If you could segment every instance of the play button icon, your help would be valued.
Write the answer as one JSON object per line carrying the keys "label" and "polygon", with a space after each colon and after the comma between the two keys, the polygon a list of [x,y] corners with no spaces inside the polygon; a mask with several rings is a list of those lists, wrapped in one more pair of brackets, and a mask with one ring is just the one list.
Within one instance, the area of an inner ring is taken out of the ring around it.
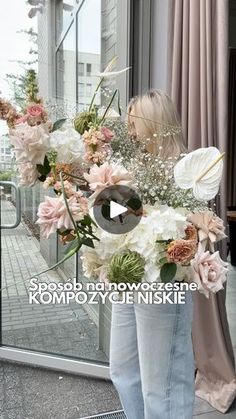
{"label": "play button icon", "polygon": [[110,218],[112,219],[122,214],[123,214],[128,211],[128,209],[122,205],[119,204],[119,203],[112,201],[110,201]]}
{"label": "play button icon", "polygon": [[123,234],[127,233],[137,226],[142,216],[142,202],[137,192],[133,189],[123,185],[115,185],[106,188],[99,193],[95,200],[93,207],[93,212],[95,220],[98,226],[109,233],[116,234]]}

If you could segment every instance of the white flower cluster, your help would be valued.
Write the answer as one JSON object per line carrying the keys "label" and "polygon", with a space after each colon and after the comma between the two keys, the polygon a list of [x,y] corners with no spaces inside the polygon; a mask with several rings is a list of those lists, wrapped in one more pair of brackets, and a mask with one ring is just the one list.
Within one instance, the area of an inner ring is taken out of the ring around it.
{"label": "white flower cluster", "polygon": [[165,254],[165,245],[157,241],[166,240],[171,240],[185,237],[185,230],[187,223],[186,212],[182,209],[174,209],[165,205],[152,207],[147,204],[144,208],[145,214],[136,228],[126,234],[120,235],[111,234],[103,230],[99,229],[95,232],[100,241],[94,243],[96,248],[92,249],[82,246],[82,255],[81,257],[83,269],[85,276],[91,278],[99,278],[100,281],[107,282],[106,271],[110,261],[114,253],[126,250],[138,252],[146,260],[145,269],[145,274],[142,281],[147,282],[160,281],[160,265],[159,261]]}
{"label": "white flower cluster", "polygon": [[80,135],[73,127],[71,123],[64,123],[60,129],[53,131],[50,135],[50,150],[57,151],[57,162],[65,164],[76,163],[80,163],[82,164],[85,151],[84,145],[82,139]]}

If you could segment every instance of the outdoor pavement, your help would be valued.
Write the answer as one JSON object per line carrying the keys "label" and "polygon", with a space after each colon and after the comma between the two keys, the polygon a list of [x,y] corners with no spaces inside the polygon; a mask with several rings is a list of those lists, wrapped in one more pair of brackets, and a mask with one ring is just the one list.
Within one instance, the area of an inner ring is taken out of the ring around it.
{"label": "outdoor pavement", "polygon": [[[65,305],[58,304],[38,305],[28,303],[28,291],[29,279],[35,274],[48,268],[47,264],[41,254],[38,241],[23,221],[16,229],[2,229],[1,234],[2,268],[2,340],[3,344],[29,349],[87,358],[87,359],[107,362],[108,358],[98,345],[99,338],[97,326],[88,314],[83,306],[76,303]],[[1,200],[1,206],[2,224],[13,224],[15,220],[15,208],[10,201]],[[45,282],[62,282],[62,278],[56,270],[52,270],[38,278]]]}
{"label": "outdoor pavement", "polygon": [[[2,275],[5,279],[5,283],[12,286],[3,292],[3,344],[75,356],[98,361],[108,361],[106,355],[97,347],[98,337],[97,327],[82,307],[77,305],[64,306],[36,306],[29,307],[27,303],[27,283],[18,283],[23,278],[31,277],[36,272],[47,267],[45,262],[40,253],[38,243],[25,224],[21,223],[16,230],[3,230],[2,239]],[[110,380],[91,378],[18,364],[0,361],[0,419],[77,419],[103,412],[122,409],[117,391]],[[231,267],[227,289],[227,308],[233,346],[236,354],[236,268]],[[203,400],[197,398],[195,403],[194,418],[205,419],[236,419],[236,402],[228,413],[224,415],[218,412]],[[10,223],[14,217],[14,207],[8,202],[4,201],[4,216]],[[44,279],[62,281],[57,271],[53,271],[44,275]]]}

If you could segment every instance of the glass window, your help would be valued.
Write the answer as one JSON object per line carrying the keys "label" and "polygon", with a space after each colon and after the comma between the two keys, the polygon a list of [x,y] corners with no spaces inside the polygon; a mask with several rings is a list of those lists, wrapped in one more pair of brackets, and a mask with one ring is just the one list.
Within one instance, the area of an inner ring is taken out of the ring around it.
{"label": "glass window", "polygon": [[86,94],[87,96],[91,96],[92,94],[92,84],[91,83],[87,83],[86,88]]}
{"label": "glass window", "polygon": [[69,25],[73,17],[74,8],[77,2],[76,0],[56,0],[55,8],[56,26],[56,40],[58,41],[63,31],[65,31]]}
{"label": "glass window", "polygon": [[84,63],[79,62],[78,65],[78,75],[80,76],[84,76]]}
{"label": "glass window", "polygon": [[[120,52],[124,51],[124,55],[121,60],[119,56],[118,65],[114,65],[113,70],[128,66],[126,49],[127,37],[124,36],[124,28],[121,24],[125,19],[128,6],[126,0],[124,0],[122,12],[118,0],[88,0],[84,1],[78,0],[63,1],[61,0],[57,2],[59,9],[63,6],[61,20],[63,28],[62,34],[65,33],[64,27],[66,22],[69,24],[65,17],[70,5],[72,10],[70,18],[70,23],[76,18],[62,42],[57,49],[57,97],[68,99],[76,102],[79,109],[80,98],[83,97],[82,101],[85,107],[90,104],[91,98],[99,82],[99,78],[96,74],[104,70],[108,64],[115,56],[122,55]],[[105,106],[110,99],[107,93],[113,90],[121,80],[121,87],[125,91],[123,95],[126,101],[126,84],[125,77],[118,79],[112,78],[104,81],[101,89],[96,96],[94,103],[99,106]],[[118,21],[120,22],[119,30],[122,36],[118,34]],[[76,8],[80,3],[80,6],[75,14]],[[75,23],[77,28],[77,33],[75,33]],[[77,44],[77,52],[75,49],[75,44]],[[59,16],[59,10],[55,13]],[[75,81],[76,73],[78,78]],[[73,87],[77,84],[77,88]]]}
{"label": "glass window", "polygon": [[74,105],[76,104],[76,60],[75,37],[75,24],[73,24],[67,34],[64,40],[61,44],[57,52],[57,58],[56,62],[57,66],[56,89],[56,95],[59,100],[66,100],[70,103]]}
{"label": "glass window", "polygon": [[92,64],[88,63],[87,62],[86,68],[86,72],[87,76],[91,76],[92,68]]}
{"label": "glass window", "polygon": [[[78,62],[86,62],[86,77],[89,77],[90,88],[86,88],[86,95],[84,99],[84,103],[89,103],[91,99],[91,95],[90,91],[94,91],[99,81],[99,77],[93,76],[91,72],[93,68],[93,73],[99,72],[101,68],[101,45],[102,41],[101,36],[101,17],[102,9],[101,5],[102,1],[86,0],[80,10],[77,17],[78,21],[77,46],[78,44]],[[99,91],[94,103],[100,106],[101,102],[101,96]],[[81,83],[80,75],[78,82]],[[89,37],[88,34],[88,27],[89,29]]]}
{"label": "glass window", "polygon": [[83,83],[79,83],[78,86],[78,91],[79,97],[84,97],[85,95],[85,88],[84,90],[85,85]]}

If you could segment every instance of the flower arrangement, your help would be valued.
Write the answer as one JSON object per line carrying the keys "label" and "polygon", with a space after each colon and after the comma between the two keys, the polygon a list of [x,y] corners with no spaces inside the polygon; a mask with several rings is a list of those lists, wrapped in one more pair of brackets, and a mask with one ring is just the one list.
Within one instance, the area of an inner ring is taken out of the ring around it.
{"label": "flower arrangement", "polygon": [[[159,281],[168,282],[174,279],[197,282],[199,291],[209,298],[210,292],[216,292],[223,288],[228,270],[227,265],[219,256],[219,252],[214,249],[214,244],[226,237],[223,222],[208,206],[208,201],[199,199],[191,188],[184,189],[178,185],[179,181],[175,179],[175,170],[179,169],[178,164],[184,165],[185,160],[188,164],[189,154],[182,157],[178,163],[173,164],[173,160],[160,163],[162,167],[158,167],[158,159],[155,158],[156,166],[152,166],[159,184],[155,194],[145,194],[149,187],[153,188],[153,179],[148,170],[145,180],[138,177],[140,172],[144,174],[139,152],[132,157],[129,153],[129,158],[121,157],[119,149],[117,147],[108,163],[93,168],[87,178],[94,197],[104,188],[113,184],[110,174],[111,167],[118,158],[118,167],[125,175],[129,185],[135,188],[138,184],[139,190],[145,198],[142,219],[136,228],[127,234],[118,237],[98,229],[96,233],[99,238],[93,249],[82,248],[82,262],[85,276],[96,278],[100,281],[107,283],[112,282],[131,282],[130,265],[135,270],[144,272],[135,279],[140,282],[148,282]],[[215,171],[214,185],[219,187],[222,172]],[[197,186],[202,188],[203,196],[209,193],[209,188],[206,184],[207,191],[204,190],[204,178],[203,183]],[[204,153],[217,153],[216,149],[208,148]],[[142,268],[137,265],[139,256],[142,261]],[[144,155],[144,161],[150,162],[148,155]],[[128,171],[126,167],[133,167],[133,172]],[[124,258],[124,265],[121,270],[120,264]],[[164,187],[168,184],[171,192]]]}
{"label": "flower arrangement", "polygon": [[[57,266],[80,250],[82,251],[81,259],[85,276],[107,283],[112,282],[143,282],[183,280],[197,282],[199,291],[209,298],[210,292],[220,291],[226,279],[227,265],[214,248],[215,243],[225,238],[223,221],[209,208],[209,201],[213,199],[218,192],[222,171],[222,156],[215,147],[206,148],[175,158],[164,159],[147,152],[146,145],[149,140],[138,142],[129,137],[127,127],[120,119],[108,118],[114,98],[118,96],[118,117],[121,113],[118,89],[114,92],[106,109],[94,105],[94,100],[103,79],[110,73],[105,70],[94,94],[89,109],[75,116],[73,120],[61,119],[55,122],[51,121],[41,99],[36,96],[32,97],[24,112],[18,112],[8,101],[0,100],[0,118],[7,121],[9,128],[9,138],[14,151],[20,175],[20,184],[24,186],[32,186],[37,182],[42,182],[45,189],[52,188],[55,196],[45,196],[44,202],[40,203],[37,214],[42,236],[48,239],[54,232],[59,235],[61,243],[70,244],[63,259],[53,266]],[[90,210],[93,201],[102,190],[111,185],[123,185],[138,189],[143,202],[143,214],[140,222],[131,232],[121,235],[114,235],[101,230],[96,224]]]}

